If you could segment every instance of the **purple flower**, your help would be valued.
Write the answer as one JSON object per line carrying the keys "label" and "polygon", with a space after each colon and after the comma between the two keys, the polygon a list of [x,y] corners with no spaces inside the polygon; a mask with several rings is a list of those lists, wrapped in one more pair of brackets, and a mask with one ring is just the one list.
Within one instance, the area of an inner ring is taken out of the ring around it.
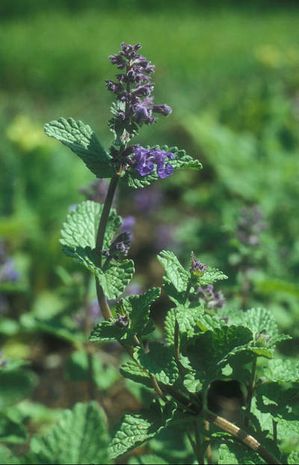
{"label": "purple flower", "polygon": [[170,247],[174,249],[178,248],[178,243],[174,237],[175,227],[174,225],[168,224],[162,224],[158,225],[155,231],[155,239],[154,243],[156,250],[160,250],[165,249]]}
{"label": "purple flower", "polygon": [[122,43],[120,52],[109,57],[112,64],[122,71],[116,77],[116,81],[108,80],[106,82],[107,89],[116,95],[116,102],[113,106],[113,117],[109,123],[111,128],[118,136],[127,138],[128,133],[130,138],[135,133],[138,127],[144,124],[151,124],[155,122],[154,112],[166,116],[171,113],[171,108],[165,104],[155,104],[152,95],[154,88],[151,77],[156,68],[143,56],[138,53],[141,47],[140,44],[133,45]]}
{"label": "purple flower", "polygon": [[215,290],[213,285],[211,284],[206,286],[201,287],[198,289],[198,293],[202,299],[205,303],[208,309],[219,309],[223,307],[225,302],[224,294],[220,291]]}
{"label": "purple flower", "polygon": [[19,272],[15,269],[15,265],[13,260],[10,258],[9,257],[1,267],[0,265],[0,282],[16,282],[19,280],[20,276]]}
{"label": "purple flower", "polygon": [[159,113],[165,116],[167,116],[172,113],[172,108],[169,106],[165,104],[162,104],[158,105],[153,105],[153,112]]}
{"label": "purple flower", "polygon": [[260,236],[261,232],[265,229],[265,224],[262,213],[257,205],[252,205],[252,206],[241,209],[240,217],[237,224],[237,229],[236,234],[239,241],[244,245],[251,247],[257,247],[260,243]]}
{"label": "purple flower", "polygon": [[163,199],[163,195],[161,190],[154,186],[150,186],[152,187],[142,189],[137,191],[134,196],[134,200],[136,209],[144,213],[149,213],[156,209],[161,205]]}
{"label": "purple flower", "polygon": [[129,250],[131,243],[131,236],[128,232],[124,232],[120,234],[116,237],[116,238],[111,244],[108,250],[103,251],[103,255],[110,259],[114,258],[115,259],[121,259],[128,255]]}
{"label": "purple flower", "polygon": [[174,159],[174,153],[165,151],[158,148],[145,148],[139,145],[136,145],[132,147],[133,152],[130,158],[130,162],[133,167],[139,175],[143,177],[156,172],[159,178],[163,179],[171,175],[174,169],[172,165],[167,161]]}
{"label": "purple flower", "polygon": [[86,200],[91,200],[99,203],[103,203],[105,199],[108,188],[108,184],[106,180],[104,179],[96,179],[96,180],[92,182],[88,185],[87,186],[80,189],[80,193],[85,196]]}
{"label": "purple flower", "polygon": [[197,259],[196,258],[192,252],[191,261],[191,265],[190,272],[195,275],[202,275],[206,271],[208,267]]}
{"label": "purple flower", "polygon": [[132,234],[136,221],[135,217],[131,215],[124,217],[123,220],[121,228],[121,232],[126,232],[130,234]]}
{"label": "purple flower", "polygon": [[127,316],[125,315],[119,315],[117,319],[116,320],[116,325],[124,328],[128,326],[129,322],[129,320]]}
{"label": "purple flower", "polygon": [[90,317],[92,321],[95,321],[99,319],[100,317],[101,319],[103,318],[101,312],[97,299],[93,299],[88,305],[88,312]]}
{"label": "purple flower", "polygon": [[2,351],[0,351],[0,368],[4,368],[7,364],[7,360],[4,357],[4,355]]}
{"label": "purple flower", "polygon": [[138,295],[142,293],[142,288],[140,284],[136,283],[130,283],[127,288],[125,294],[128,295]]}

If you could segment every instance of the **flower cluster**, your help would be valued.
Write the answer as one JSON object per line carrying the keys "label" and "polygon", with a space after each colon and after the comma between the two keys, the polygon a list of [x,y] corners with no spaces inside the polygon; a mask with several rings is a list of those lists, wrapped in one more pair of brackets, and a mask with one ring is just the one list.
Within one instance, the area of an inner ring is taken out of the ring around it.
{"label": "flower cluster", "polygon": [[168,152],[159,148],[146,148],[139,145],[132,146],[132,153],[130,157],[130,163],[137,172],[142,177],[152,174],[156,172],[159,178],[164,179],[172,174],[174,169],[173,167],[168,161],[174,159],[174,155],[172,152]]}
{"label": "flower cluster", "polygon": [[8,256],[3,242],[0,242],[0,282],[16,282],[19,280],[20,276],[18,272],[15,268],[15,265],[13,259]]}
{"label": "flower cluster", "polygon": [[260,236],[261,232],[265,229],[265,224],[262,213],[257,205],[253,205],[242,209],[239,220],[237,226],[237,232],[236,230],[237,237],[241,244],[251,247],[257,247],[260,243]]}
{"label": "flower cluster", "polygon": [[112,110],[114,115],[109,123],[112,130],[121,138],[127,140],[131,137],[142,124],[152,124],[155,120],[154,114],[157,113],[167,116],[172,112],[171,107],[165,104],[155,104],[152,95],[154,88],[151,78],[155,68],[146,58],[138,53],[141,47],[140,44],[133,45],[122,43],[120,52],[109,57],[112,64],[116,66],[122,72],[116,75],[116,81],[108,80],[106,83],[107,89],[116,95],[116,101]]}
{"label": "flower cluster", "polygon": [[225,300],[223,293],[221,291],[217,291],[215,290],[213,285],[211,284],[209,285],[200,287],[198,290],[198,293],[200,297],[204,302],[206,305],[208,309],[220,309],[224,306]]}
{"label": "flower cluster", "polygon": [[207,265],[203,264],[200,260],[195,257],[193,253],[192,252],[191,259],[191,265],[190,272],[194,275],[202,275],[207,269],[208,268]]}
{"label": "flower cluster", "polygon": [[128,254],[131,242],[131,236],[129,232],[124,232],[120,234],[116,237],[116,238],[111,244],[108,250],[103,251],[103,255],[110,259],[114,258],[115,259],[121,259],[127,256]]}

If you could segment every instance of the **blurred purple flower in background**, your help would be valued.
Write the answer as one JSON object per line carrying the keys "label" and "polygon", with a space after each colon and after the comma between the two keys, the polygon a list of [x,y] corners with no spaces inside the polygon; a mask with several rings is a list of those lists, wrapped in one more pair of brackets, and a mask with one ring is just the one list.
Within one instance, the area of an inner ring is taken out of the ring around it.
{"label": "blurred purple flower in background", "polygon": [[10,257],[8,256],[7,251],[5,245],[3,241],[0,241],[0,282],[9,282],[16,283],[20,278],[20,274],[16,269],[14,260]]}
{"label": "blurred purple flower in background", "polygon": [[163,198],[163,194],[160,188],[155,186],[151,186],[151,187],[138,190],[134,195],[134,199],[135,207],[139,212],[148,214],[152,212],[162,205]]}
{"label": "blurred purple flower in background", "polygon": [[213,285],[211,284],[209,285],[200,287],[198,290],[199,297],[203,300],[206,305],[208,309],[219,309],[223,308],[225,301],[224,295],[221,291],[217,291],[215,290]]}
{"label": "blurred purple flower in background", "polygon": [[91,200],[99,203],[103,203],[105,199],[108,188],[108,184],[107,180],[103,179],[96,179],[96,180],[92,182],[88,185],[80,189],[80,193],[85,196],[86,200]]}
{"label": "blurred purple flower in background", "polygon": [[260,243],[260,236],[262,231],[266,228],[266,224],[261,209],[256,204],[251,206],[245,207],[241,210],[239,219],[237,223],[237,227],[236,234],[239,241],[244,245],[251,247],[257,247]]}
{"label": "blurred purple flower in background", "polygon": [[163,249],[170,248],[176,249],[178,245],[178,241],[176,240],[174,236],[175,232],[175,226],[170,224],[159,224],[156,228],[154,234],[154,244],[157,251],[159,251]]}
{"label": "blurred purple flower in background", "polygon": [[136,223],[136,220],[134,216],[130,215],[125,217],[124,216],[121,228],[121,232],[126,232],[131,234],[132,236],[134,228],[134,227]]}
{"label": "blurred purple flower in background", "polygon": [[126,289],[125,294],[128,295],[137,295],[141,294],[143,290],[141,285],[137,283],[130,283]]}

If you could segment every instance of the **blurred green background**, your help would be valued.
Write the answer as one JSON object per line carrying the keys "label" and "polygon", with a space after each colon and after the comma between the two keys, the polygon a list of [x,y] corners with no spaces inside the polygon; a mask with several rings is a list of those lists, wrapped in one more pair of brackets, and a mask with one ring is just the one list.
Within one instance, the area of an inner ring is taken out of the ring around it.
{"label": "blurred green background", "polygon": [[[202,161],[204,168],[200,173],[182,172],[140,194],[122,189],[117,205],[124,216],[135,215],[133,255],[137,265],[136,287],[142,288],[161,283],[161,271],[154,255],[163,248],[173,248],[186,264],[191,249],[204,261],[223,270],[230,277],[222,289],[228,306],[248,307],[262,305],[272,309],[280,328],[295,337],[291,355],[297,356],[299,311],[298,302],[299,240],[298,236],[299,164],[299,6],[297,1],[209,1],[65,0],[0,0],[0,25],[0,215],[0,344],[4,360],[25,360],[31,365],[17,375],[26,377],[28,390],[15,397],[11,404],[22,401],[20,415],[33,417],[32,429],[39,429],[50,416],[45,414],[44,405],[55,408],[67,407],[86,397],[85,375],[86,361],[82,352],[85,338],[82,325],[84,274],[62,255],[59,244],[59,230],[70,206],[84,199],[79,190],[94,179],[74,155],[43,135],[43,124],[62,115],[81,119],[91,125],[107,147],[112,140],[107,125],[111,100],[103,80],[113,78],[114,70],[106,57],[118,51],[120,42],[142,43],[144,55],[156,65],[156,100],[173,106],[172,116],[144,130],[138,140],[143,143],[177,145],[185,148]],[[104,347],[99,357],[97,379],[98,395],[113,419],[118,418],[121,410],[140,400],[140,394],[130,386],[120,388],[117,368],[120,352],[116,347]],[[240,235],[245,216],[254,237],[253,241],[244,241]],[[159,321],[167,302],[162,298],[152,315]],[[94,288],[88,297],[93,304]],[[109,369],[102,360],[113,362]],[[258,210],[258,219],[249,215]]]}

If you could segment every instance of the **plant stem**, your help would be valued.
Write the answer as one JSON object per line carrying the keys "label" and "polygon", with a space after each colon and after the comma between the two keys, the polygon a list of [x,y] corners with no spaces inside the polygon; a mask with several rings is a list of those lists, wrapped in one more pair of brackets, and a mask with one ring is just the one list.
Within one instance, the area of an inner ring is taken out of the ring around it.
{"label": "plant stem", "polygon": [[273,435],[273,439],[275,442],[276,444],[277,442],[277,424],[276,420],[272,419],[272,423]]}
{"label": "plant stem", "polygon": [[217,415],[208,410],[204,410],[203,414],[206,420],[213,424],[222,430],[230,434],[241,442],[249,448],[257,453],[269,464],[281,465],[282,464],[251,435],[244,430],[235,425],[224,418]]}
{"label": "plant stem", "polygon": [[247,427],[249,424],[249,416],[250,414],[252,401],[254,393],[256,377],[257,362],[257,358],[255,355],[254,360],[252,366],[251,378],[250,383],[248,388],[247,403],[245,414],[245,426]]}
{"label": "plant stem", "polygon": [[[87,359],[87,371],[88,379],[87,383],[88,395],[89,400],[93,400],[95,397],[94,373],[93,362],[93,353],[92,348],[89,342],[86,342],[85,347],[85,351]],[[91,276],[89,272],[85,277],[84,287],[85,285],[83,300],[83,305],[85,314],[84,315],[84,332],[87,340],[90,333],[91,327],[91,321],[90,321],[88,296]]]}
{"label": "plant stem", "polygon": [[[105,200],[103,209],[98,228],[96,240],[96,252],[98,259],[98,265],[101,266],[102,264],[102,253],[103,247],[106,228],[115,193],[119,179],[119,175],[115,174],[111,179],[108,190]],[[112,314],[109,306],[106,299],[104,292],[97,279],[96,280],[96,287],[99,306],[106,321],[112,318]],[[158,396],[165,400],[165,397],[155,377],[151,374],[151,379],[153,387]],[[133,357],[133,348],[129,347],[125,347],[131,357]],[[136,343],[140,344],[138,339],[136,336]]]}
{"label": "plant stem", "polygon": [[[105,200],[103,209],[98,228],[96,240],[96,252],[98,259],[98,265],[101,266],[102,264],[102,253],[103,247],[106,228],[114,196],[118,182],[119,178],[118,174],[114,174],[110,182],[107,194]],[[96,277],[96,287],[98,300],[100,308],[105,319],[108,320],[112,317],[111,311],[108,304],[102,288]]]}
{"label": "plant stem", "polygon": [[199,421],[198,416],[194,422],[195,443],[196,447],[196,454],[197,460],[199,465],[204,464],[204,455],[203,444],[201,438]]}

